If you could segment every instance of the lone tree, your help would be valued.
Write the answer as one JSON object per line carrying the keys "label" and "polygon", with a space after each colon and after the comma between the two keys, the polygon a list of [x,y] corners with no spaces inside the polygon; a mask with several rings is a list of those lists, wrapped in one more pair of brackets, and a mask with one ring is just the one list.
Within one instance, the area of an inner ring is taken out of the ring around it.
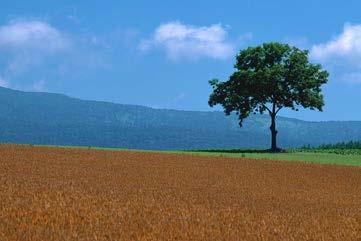
{"label": "lone tree", "polygon": [[310,63],[308,59],[308,50],[304,51],[286,44],[276,43],[271,42],[255,47],[250,47],[240,51],[236,58],[235,71],[230,77],[228,81],[221,82],[217,79],[210,80],[209,82],[213,89],[208,102],[211,107],[220,104],[224,109],[225,114],[230,115],[233,111],[238,115],[240,127],[242,123],[251,113],[258,113],[262,114],[267,111],[271,119],[271,147],[270,151],[275,152],[280,151],[277,145],[276,117],[279,111],[284,108],[290,108],[297,111],[299,107],[308,108],[312,110],[317,109],[321,112],[324,105],[323,95],[321,93],[321,86],[328,81],[328,72],[322,69],[321,65]]}

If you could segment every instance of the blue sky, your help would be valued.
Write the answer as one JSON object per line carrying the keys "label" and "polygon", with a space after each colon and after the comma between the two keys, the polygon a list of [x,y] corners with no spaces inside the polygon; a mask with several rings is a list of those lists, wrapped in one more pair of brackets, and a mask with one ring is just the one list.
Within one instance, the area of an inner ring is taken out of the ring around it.
{"label": "blue sky", "polygon": [[280,41],[311,50],[311,61],[320,63],[331,73],[329,83],[324,89],[326,105],[323,113],[307,111],[293,112],[284,110],[280,115],[309,120],[361,120],[361,1],[318,1],[314,0],[292,1],[188,1],[54,1],[14,1],[2,0],[0,11],[0,85],[22,90],[55,92],[85,99],[103,100],[112,102],[144,105],[159,108],[169,108],[189,110],[211,110],[206,103],[211,89],[208,84],[208,79],[215,78],[225,80],[232,73],[235,56],[239,49],[269,41]]}

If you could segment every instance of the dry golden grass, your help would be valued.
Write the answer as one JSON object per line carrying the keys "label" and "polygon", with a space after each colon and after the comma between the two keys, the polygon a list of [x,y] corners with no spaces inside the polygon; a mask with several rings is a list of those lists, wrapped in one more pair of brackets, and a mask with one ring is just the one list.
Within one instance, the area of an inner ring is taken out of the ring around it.
{"label": "dry golden grass", "polygon": [[116,151],[90,150],[2,145],[0,149],[0,241],[13,240],[361,240],[361,168],[271,161],[192,156],[186,155]]}

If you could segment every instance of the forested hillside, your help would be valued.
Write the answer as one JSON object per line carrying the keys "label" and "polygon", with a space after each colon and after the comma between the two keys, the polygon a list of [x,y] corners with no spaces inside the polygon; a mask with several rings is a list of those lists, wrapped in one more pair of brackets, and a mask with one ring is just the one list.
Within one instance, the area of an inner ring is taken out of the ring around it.
{"label": "forested hillside", "polygon": [[[246,120],[243,127],[239,128],[237,119],[233,116],[227,117],[221,112],[181,111],[175,110],[155,109],[141,106],[117,104],[104,102],[82,100],[58,94],[26,92],[17,91],[5,88],[0,88],[0,142],[5,143],[19,143],[113,147],[147,149],[189,149],[212,148],[266,148],[269,144],[269,116],[253,116]],[[307,122],[288,118],[278,117],[279,141],[281,147],[293,147],[305,145],[317,145],[352,140],[361,140],[361,122]]]}

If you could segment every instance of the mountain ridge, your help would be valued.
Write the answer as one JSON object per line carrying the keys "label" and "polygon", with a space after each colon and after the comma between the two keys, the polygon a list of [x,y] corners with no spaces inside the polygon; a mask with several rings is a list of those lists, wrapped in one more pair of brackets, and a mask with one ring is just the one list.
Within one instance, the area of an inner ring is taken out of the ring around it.
{"label": "mountain ridge", "polygon": [[[89,146],[112,147],[143,149],[167,149],[236,148],[267,148],[269,141],[269,117],[265,115],[253,115],[246,119],[242,128],[239,127],[237,117],[233,115],[226,117],[222,111],[199,111],[160,109],[139,105],[123,104],[101,101],[84,100],[57,93],[19,91],[0,87],[0,114],[0,126],[0,142],[12,143]],[[295,147],[303,145],[316,145],[341,141],[356,140],[361,140],[361,121],[331,121],[313,122],[285,117],[278,117],[279,142],[282,147]]]}

